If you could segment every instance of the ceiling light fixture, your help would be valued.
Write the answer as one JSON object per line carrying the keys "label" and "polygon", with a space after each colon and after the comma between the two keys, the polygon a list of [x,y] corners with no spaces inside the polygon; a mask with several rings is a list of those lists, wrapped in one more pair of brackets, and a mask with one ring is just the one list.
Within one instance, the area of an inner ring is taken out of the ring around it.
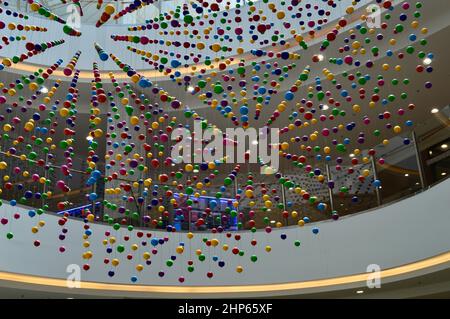
{"label": "ceiling light fixture", "polygon": [[432,59],[430,58],[426,58],[423,60],[423,64],[426,65],[430,65],[432,63]]}
{"label": "ceiling light fixture", "polygon": [[435,114],[439,112],[439,109],[435,108],[434,107],[431,111],[432,114]]}
{"label": "ceiling light fixture", "polygon": [[442,149],[444,150],[448,148],[448,145],[446,144],[442,144],[441,146],[441,150]]}
{"label": "ceiling light fixture", "polygon": [[365,292],[362,290],[357,290],[356,293],[359,294],[361,294]]}
{"label": "ceiling light fixture", "polygon": [[188,86],[187,89],[188,94],[189,93],[193,93],[195,89],[193,86]]}
{"label": "ceiling light fixture", "polygon": [[442,176],[446,176],[448,174],[446,172],[442,172],[441,175]]}
{"label": "ceiling light fixture", "polygon": [[409,174],[407,173],[403,175],[406,177],[409,177]]}
{"label": "ceiling light fixture", "polygon": [[48,88],[44,86],[41,86],[40,90],[39,91],[44,94],[48,93]]}

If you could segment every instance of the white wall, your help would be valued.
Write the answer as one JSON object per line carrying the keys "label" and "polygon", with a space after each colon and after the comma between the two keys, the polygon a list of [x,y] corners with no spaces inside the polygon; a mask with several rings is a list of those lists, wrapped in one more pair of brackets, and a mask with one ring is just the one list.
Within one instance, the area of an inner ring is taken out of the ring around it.
{"label": "white wall", "polygon": [[[190,242],[184,233],[170,233],[151,231],[153,237],[169,236],[169,241],[161,248],[156,256],[152,256],[153,263],[138,275],[138,284],[165,285],[179,285],[177,279],[180,274],[186,277],[185,285],[212,285],[276,283],[302,281],[360,273],[365,272],[367,265],[375,263],[385,269],[427,258],[450,250],[450,199],[448,195],[450,187],[450,179],[421,194],[379,209],[345,218],[335,222],[324,222],[307,226],[275,230],[269,235],[258,231],[253,237],[259,242],[256,248],[250,245],[251,232],[241,232],[242,238],[238,243],[233,239],[224,239],[224,235],[197,234]],[[26,210],[4,204],[0,209],[0,218],[7,216],[10,220],[8,225],[0,227],[0,250],[2,254],[0,261],[0,271],[29,274],[59,278],[66,278],[66,265],[74,263],[82,265],[84,261],[81,257],[83,251],[82,244],[83,222],[71,219],[66,225],[69,230],[66,240],[62,242],[58,239],[61,227],[57,223],[58,217],[51,215],[41,215],[47,225],[36,235],[31,233],[31,227],[37,224],[37,218],[29,218]],[[89,240],[94,257],[90,262],[91,270],[82,273],[82,280],[115,283],[130,283],[130,277],[136,274],[135,267],[141,254],[150,248],[141,246],[134,254],[135,258],[132,262],[125,259],[133,243],[140,243],[135,234],[122,228],[116,236],[119,243],[125,244],[126,250],[120,257],[121,263],[117,268],[115,277],[110,278],[106,275],[112,266],[103,264],[103,259],[108,255],[102,243],[105,230],[112,229],[107,226],[93,224],[93,234]],[[227,264],[222,270],[211,260],[213,253],[200,241],[204,236],[218,239],[231,247],[227,253],[216,247],[217,255],[222,256]],[[196,270],[192,274],[186,271],[191,248]],[[207,256],[207,260],[202,263],[195,256],[194,251],[200,247]],[[183,255],[177,255],[174,250],[181,240],[187,244]],[[245,250],[245,257],[239,257],[232,254],[230,249],[235,246]],[[172,268],[165,267],[165,261],[173,254],[178,256]],[[21,221],[11,221],[15,212],[21,212]],[[258,263],[252,263],[249,258],[254,252],[259,258]],[[238,264],[244,266],[244,272],[239,274],[234,270]],[[263,247],[269,243],[273,249],[271,253],[266,253]],[[13,240],[6,239],[8,230],[16,234]],[[32,246],[35,239],[42,241],[39,249]],[[61,244],[65,244],[66,252],[62,254],[57,250]],[[320,231],[318,235],[311,234],[312,227],[319,227]],[[208,280],[205,273],[210,270],[216,275]],[[302,242],[301,247],[295,247],[293,243],[296,238]],[[127,243],[121,238],[128,233],[131,238]],[[167,273],[163,279],[158,276],[160,269]],[[279,239],[282,232],[287,234],[287,240]]]}

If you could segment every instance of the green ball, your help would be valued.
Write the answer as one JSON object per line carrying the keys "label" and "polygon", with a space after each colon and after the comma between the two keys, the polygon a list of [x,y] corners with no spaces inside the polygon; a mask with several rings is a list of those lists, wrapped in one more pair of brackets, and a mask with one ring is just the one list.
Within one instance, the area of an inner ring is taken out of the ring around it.
{"label": "green ball", "polygon": [[232,179],[228,177],[224,179],[224,184],[228,186],[232,184]]}

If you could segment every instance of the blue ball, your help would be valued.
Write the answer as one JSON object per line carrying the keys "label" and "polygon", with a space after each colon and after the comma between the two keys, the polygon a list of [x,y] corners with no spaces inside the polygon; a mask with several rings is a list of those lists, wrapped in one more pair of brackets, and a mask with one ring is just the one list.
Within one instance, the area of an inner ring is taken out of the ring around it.
{"label": "blue ball", "polygon": [[108,55],[107,53],[103,52],[99,54],[99,57],[101,61],[107,61],[109,56]]}
{"label": "blue ball", "polygon": [[289,101],[293,100],[294,96],[294,95],[291,91],[287,91],[285,94],[285,99]]}

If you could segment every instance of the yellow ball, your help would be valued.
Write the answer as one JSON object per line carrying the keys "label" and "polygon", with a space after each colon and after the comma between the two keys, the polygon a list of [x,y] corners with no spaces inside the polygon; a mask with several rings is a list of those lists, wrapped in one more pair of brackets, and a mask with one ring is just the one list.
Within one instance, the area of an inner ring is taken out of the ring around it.
{"label": "yellow ball", "polygon": [[137,125],[139,122],[139,118],[136,116],[132,116],[130,119],[130,123],[133,125]]}
{"label": "yellow ball", "polygon": [[266,252],[270,252],[272,250],[271,246],[266,246],[265,249]]}
{"label": "yellow ball", "polygon": [[281,20],[285,18],[285,12],[283,11],[278,11],[277,13],[277,17],[280,21]]}
{"label": "yellow ball", "polygon": [[213,50],[215,52],[219,52],[221,49],[221,45],[217,43],[216,43],[211,46],[211,50]]}
{"label": "yellow ball", "polygon": [[107,4],[109,5],[106,5],[104,9],[105,13],[108,13],[106,14],[111,15],[115,13],[115,9],[114,5],[110,4]]}
{"label": "yellow ball", "polygon": [[69,110],[66,108],[61,108],[59,113],[61,113],[59,114],[63,117],[67,117],[69,114]]}
{"label": "yellow ball", "polygon": [[32,91],[36,91],[38,88],[39,87],[37,83],[33,82],[29,84],[29,89]]}
{"label": "yellow ball", "polygon": [[220,242],[216,239],[212,239],[211,241],[211,245],[214,247],[216,247],[219,243]]}
{"label": "yellow ball", "polygon": [[134,82],[132,83],[136,83],[140,80],[140,76],[138,74],[134,74],[131,78],[131,80]]}
{"label": "yellow ball", "polygon": [[176,249],[176,251],[178,254],[182,254],[184,251],[184,247],[182,246],[178,246]]}
{"label": "yellow ball", "polygon": [[6,124],[3,126],[3,130],[6,132],[8,132],[12,130],[12,126],[10,124]]}
{"label": "yellow ball", "polygon": [[241,273],[243,272],[243,267],[241,266],[237,266],[236,268],[236,272]]}
{"label": "yellow ball", "polygon": [[30,122],[27,122],[24,127],[25,131],[30,132],[34,129],[34,124]]}

